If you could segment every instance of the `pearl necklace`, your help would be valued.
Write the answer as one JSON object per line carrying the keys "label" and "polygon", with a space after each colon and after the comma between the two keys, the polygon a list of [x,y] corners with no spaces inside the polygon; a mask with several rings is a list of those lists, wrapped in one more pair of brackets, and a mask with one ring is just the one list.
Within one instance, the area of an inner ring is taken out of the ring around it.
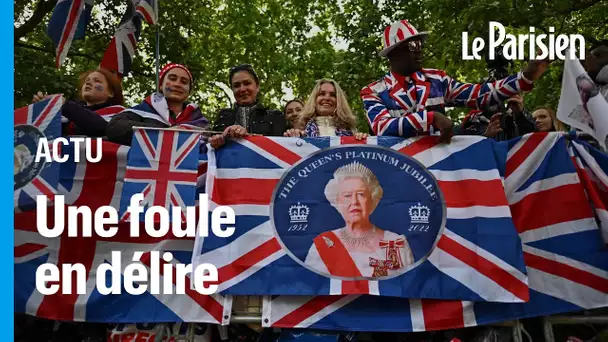
{"label": "pearl necklace", "polygon": [[347,230],[347,227],[340,231],[340,238],[347,244],[358,247],[368,245],[371,240],[372,240],[374,236],[376,231],[375,225],[374,227],[363,235],[364,236],[356,237],[352,236]]}

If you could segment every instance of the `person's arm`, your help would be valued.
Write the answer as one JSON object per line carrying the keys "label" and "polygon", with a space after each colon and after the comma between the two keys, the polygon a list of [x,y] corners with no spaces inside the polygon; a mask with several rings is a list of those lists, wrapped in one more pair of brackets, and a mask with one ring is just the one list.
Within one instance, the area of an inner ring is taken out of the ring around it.
{"label": "person's arm", "polygon": [[507,77],[501,80],[481,84],[463,83],[456,80],[445,74],[444,79],[445,88],[444,96],[447,106],[451,105],[463,107],[477,108],[487,108],[494,105],[497,105],[517,94],[527,91],[531,91],[533,86],[532,81],[526,78],[521,71],[518,74]]}
{"label": "person's arm", "polygon": [[66,101],[62,108],[62,115],[75,125],[79,131],[90,137],[100,137],[105,136],[107,125],[107,121],[98,114],[73,101]]}
{"label": "person's arm", "polygon": [[398,136],[407,138],[418,135],[420,133],[428,132],[433,123],[434,117],[434,112],[429,112],[425,110],[421,110],[415,113],[409,113],[400,117],[392,117],[379,95],[373,88],[374,84],[363,88],[360,93],[362,99],[369,123],[375,135],[382,136]]}
{"label": "person's arm", "polygon": [[523,135],[534,132],[536,127],[535,128],[535,123],[532,117],[525,108],[521,113],[514,113],[515,123],[517,127],[519,135]]}
{"label": "person's arm", "polygon": [[167,127],[166,125],[160,122],[151,120],[144,122],[144,118],[132,112],[127,111],[114,116],[107,125],[106,130],[106,135],[109,141],[124,145],[131,145],[133,134],[133,127],[156,127],[160,128]]}
{"label": "person's arm", "polygon": [[506,101],[508,108],[510,108],[512,112],[517,135],[524,135],[535,131],[535,125],[534,120],[525,108],[524,105],[524,98],[520,95],[515,95]]}
{"label": "person's arm", "polygon": [[375,135],[382,136],[398,136],[406,138],[412,137],[422,133],[423,134],[429,131],[431,126],[441,131],[439,142],[449,143],[453,134],[453,122],[443,114],[439,112],[434,112],[423,109],[413,113],[408,113],[400,117],[393,118],[379,96],[373,89],[373,83],[372,86],[365,87],[361,90],[360,95],[363,101],[369,123]]}
{"label": "person's arm", "polygon": [[501,80],[480,84],[461,83],[453,79],[442,71],[440,75],[444,80],[444,98],[447,106],[451,105],[475,108],[486,108],[490,106],[498,104],[517,94],[532,90],[534,82],[539,79],[546,70],[551,62],[547,60],[531,60],[526,66],[524,70]]}

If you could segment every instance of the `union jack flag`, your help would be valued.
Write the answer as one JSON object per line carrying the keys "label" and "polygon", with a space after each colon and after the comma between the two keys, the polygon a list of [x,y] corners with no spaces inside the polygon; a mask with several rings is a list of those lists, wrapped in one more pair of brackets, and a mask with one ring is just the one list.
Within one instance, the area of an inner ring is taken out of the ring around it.
{"label": "union jack flag", "polygon": [[[122,273],[126,259],[129,263],[136,252],[144,252],[140,260],[150,271],[150,251],[171,252],[174,257],[172,264],[190,262],[194,242],[193,238],[178,238],[170,234],[163,238],[153,238],[142,232],[138,238],[129,237],[129,224],[120,223],[117,236],[105,239],[96,235],[90,238],[68,237],[66,233],[54,239],[42,237],[36,230],[36,212],[30,211],[15,214],[15,312],[26,313],[43,318],[68,321],[92,321],[117,323],[186,322],[200,322],[218,324],[227,324],[231,314],[231,297],[216,295],[205,296],[191,289],[189,277],[185,283],[186,295],[156,295],[149,292],[136,296],[125,293],[114,295],[100,295],[96,288],[97,280],[96,270],[101,264],[111,262],[111,251],[121,251],[123,259]],[[93,212],[102,206],[110,205],[118,209],[126,168],[127,158],[130,148],[103,141],[102,150],[103,158],[99,163],[75,162],[71,159],[61,165],[60,194],[66,195],[66,205],[88,206]],[[58,265],[80,263],[86,267],[86,294],[62,295],[60,286],[58,294],[45,296],[36,291],[36,268],[44,263],[52,263]],[[73,145],[65,147],[64,152],[73,155]],[[52,223],[54,211],[49,209],[47,221]]]}
{"label": "union jack flag", "polygon": [[[378,331],[417,331],[449,329],[488,324],[502,321],[597,308],[608,306],[608,252],[600,243],[600,233],[585,193],[584,179],[579,178],[581,159],[577,159],[579,169],[569,159],[584,145],[576,141],[572,142],[570,154],[567,150],[565,138],[559,133],[536,133],[497,145],[504,146],[508,157],[505,167],[505,189],[516,227],[522,242],[529,281],[530,299],[528,303],[498,303],[475,301],[449,301],[422,299],[406,299],[365,296],[266,296],[263,305],[263,325],[269,327]],[[608,169],[605,155],[598,151],[583,148],[590,153],[584,157],[591,169],[601,175]]]}
{"label": "union jack flag", "polygon": [[603,241],[608,245],[608,176],[604,170],[608,170],[608,157],[603,153],[584,142],[580,142],[574,141],[569,147],[569,151],[575,163],[579,177],[585,186],[586,193],[592,203],[600,225]]}
{"label": "union jack flag", "polygon": [[83,39],[85,35],[87,26],[91,16],[91,12],[94,4],[94,0],[58,0],[48,24],[47,33],[53,42],[56,52],[56,67],[59,68],[65,59],[71,46],[73,40]]}
{"label": "union jack flag", "polygon": [[142,25],[142,14],[136,11],[136,0],[127,0],[127,8],[125,13],[115,32],[114,36],[104,54],[100,66],[105,69],[118,72],[121,75],[126,75],[131,71],[132,63],[141,31]]}
{"label": "union jack flag", "polygon": [[50,145],[56,137],[61,137],[61,116],[60,112],[62,104],[62,95],[55,95],[47,99],[14,111],[14,202],[16,212],[35,208],[37,195],[47,195],[49,202],[54,200],[59,179],[59,164],[52,162],[47,162],[44,158],[37,162],[35,159],[40,138],[46,138]]}
{"label": "union jack flag", "polygon": [[145,19],[148,24],[153,25],[157,24],[158,18],[158,0],[140,0],[137,5],[136,8],[137,13],[141,14]]}
{"label": "union jack flag", "polygon": [[128,74],[131,70],[132,64],[142,27],[142,19],[151,25],[155,25],[158,21],[158,0],[127,0],[127,9],[102,59],[100,66],[105,69],[115,71],[122,75]]}
{"label": "union jack flag", "polygon": [[[370,137],[360,142],[392,149],[413,157],[428,169],[438,181],[447,209],[447,223],[435,249],[425,261],[412,270],[398,277],[379,281],[350,281],[326,277],[308,270],[294,261],[278,241],[271,223],[269,206],[273,192],[280,179],[291,166],[314,153],[332,146],[357,143],[353,137],[333,137],[298,139],[259,137],[252,137],[237,141],[219,150],[208,152],[209,163],[206,190],[210,197],[210,211],[216,206],[230,205],[235,211],[239,229],[229,238],[206,237],[197,239],[192,265],[207,262],[218,266],[220,292],[236,295],[317,295],[368,294],[403,297],[511,302],[524,302],[528,300],[528,288],[520,242],[512,222],[510,208],[504,193],[501,173],[506,159],[496,161],[494,146],[490,140],[477,137],[458,137],[448,146],[439,145],[436,137],[429,136],[405,140],[394,137]],[[489,158],[479,158],[481,154]]]}
{"label": "union jack flag", "polygon": [[[121,205],[122,220],[127,222],[129,213],[125,210],[129,205],[132,196],[139,193],[143,194],[144,198],[141,204],[144,208],[154,206],[160,206],[165,208],[194,206],[195,202],[199,154],[199,135],[194,133],[166,130],[158,130],[139,129],[135,130],[126,172]],[[182,210],[182,223],[186,220],[185,210]]]}

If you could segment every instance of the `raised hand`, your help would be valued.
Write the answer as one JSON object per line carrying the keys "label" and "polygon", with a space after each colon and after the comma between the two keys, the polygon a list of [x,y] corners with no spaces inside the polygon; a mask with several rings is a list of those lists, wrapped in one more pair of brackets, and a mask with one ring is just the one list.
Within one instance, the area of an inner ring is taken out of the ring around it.
{"label": "raised hand", "polygon": [[43,92],[39,91],[35,94],[34,95],[32,101],[32,103],[36,103],[45,99],[49,98],[50,96],[50,95],[42,93]]}
{"label": "raised hand", "polygon": [[501,127],[500,126],[500,121],[501,113],[497,113],[492,116],[488,125],[485,132],[484,131],[483,136],[491,138],[495,137],[498,133],[503,131]]}

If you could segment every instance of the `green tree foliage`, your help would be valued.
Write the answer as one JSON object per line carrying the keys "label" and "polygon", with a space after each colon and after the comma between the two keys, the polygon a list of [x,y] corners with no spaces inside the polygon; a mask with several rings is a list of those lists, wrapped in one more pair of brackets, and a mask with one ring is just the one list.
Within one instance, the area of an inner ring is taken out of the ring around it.
{"label": "green tree foliage", "polygon": [[[420,30],[432,31],[426,46],[426,67],[440,68],[462,81],[477,82],[487,75],[485,61],[462,61],[462,31],[468,31],[470,39],[478,36],[488,40],[488,22],[494,20],[506,26],[509,33],[527,33],[531,25],[542,31],[554,26],[557,34],[584,34],[588,43],[608,38],[608,2],[597,0],[463,0],[340,0],[253,0],[244,2],[239,0],[166,0],[160,2],[159,34],[161,63],[178,62],[187,65],[194,75],[196,87],[193,100],[199,103],[207,116],[212,119],[219,108],[230,105],[230,97],[216,82],[227,83],[229,67],[243,63],[251,63],[260,74],[265,102],[280,109],[285,101],[283,89],[292,88],[295,97],[306,98],[318,78],[333,78],[343,87],[354,110],[360,118],[359,128],[366,132],[368,128],[358,91],[367,84],[381,77],[387,71],[388,63],[377,55],[381,48],[381,34],[385,26],[395,20],[406,18]],[[32,95],[39,90],[73,97],[78,74],[98,65],[124,11],[124,0],[97,1],[86,39],[74,42],[67,61],[61,69],[56,69],[52,44],[45,32],[55,0],[15,0],[15,106],[23,106],[30,102]],[[155,59],[156,27],[144,25],[132,71],[123,83],[129,106],[138,102],[155,89]],[[532,92],[525,97],[528,108],[546,104],[557,106],[563,63],[554,62]],[[461,117],[465,110],[450,111],[454,119]],[[526,63],[515,64],[512,73],[521,70]]]}

